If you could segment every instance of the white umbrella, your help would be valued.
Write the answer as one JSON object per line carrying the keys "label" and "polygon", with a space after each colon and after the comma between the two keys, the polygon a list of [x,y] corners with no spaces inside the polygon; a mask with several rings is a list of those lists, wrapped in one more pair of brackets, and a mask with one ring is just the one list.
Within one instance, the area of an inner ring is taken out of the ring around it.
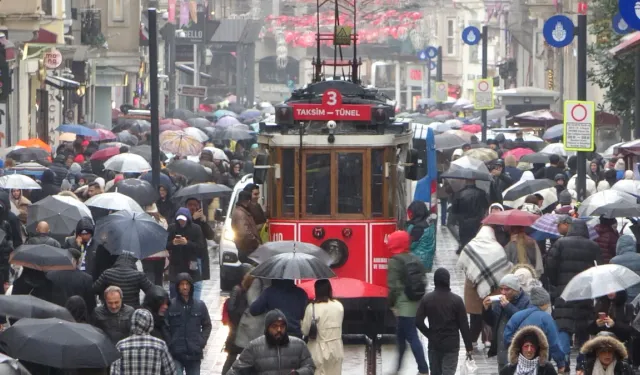
{"label": "white umbrella", "polygon": [[92,214],[89,208],[88,208],[86,204],[73,197],[69,196],[57,195],[52,196],[52,198],[56,200],[60,201],[77,208],[77,209],[87,217],[92,218]]}
{"label": "white umbrella", "polygon": [[197,128],[194,127],[184,128],[183,130],[186,134],[191,136],[191,137],[195,138],[201,142],[205,142],[209,140],[209,136],[201,130]]}
{"label": "white umbrella", "polygon": [[640,217],[640,207],[637,202],[637,198],[629,193],[608,189],[594,194],[590,196],[581,203],[578,212],[580,216],[597,216],[604,215],[609,218],[624,217]]}
{"label": "white umbrella", "polygon": [[[476,170],[480,172],[484,172],[488,174],[489,171],[484,162],[474,158],[468,156],[464,156],[456,160],[451,163],[449,170],[457,169],[469,169]],[[465,184],[464,180],[456,179],[447,179],[448,183],[452,188],[454,192],[460,191],[464,188]],[[490,181],[484,181],[476,180],[476,187],[480,188],[488,193],[490,189]]]}
{"label": "white umbrella", "polygon": [[220,160],[229,161],[228,157],[224,151],[218,148],[212,147],[205,147],[204,150],[208,150],[208,151],[212,152],[214,161],[215,160]]}
{"label": "white umbrella", "polygon": [[588,269],[574,276],[564,289],[560,297],[566,301],[590,300],[620,291],[622,291],[640,283],[640,277],[633,271],[624,266],[611,264],[605,265],[598,265]]}
{"label": "white umbrella", "polygon": [[0,188],[7,189],[37,190],[42,189],[40,185],[30,177],[20,174],[11,174],[0,177]]}
{"label": "white umbrella", "polygon": [[149,163],[141,156],[136,154],[130,153],[126,153],[122,154],[116,155],[107,160],[104,164],[104,169],[124,173],[141,173],[152,169]]}
{"label": "white umbrella", "polygon": [[126,211],[143,213],[144,211],[140,205],[133,199],[123,194],[115,192],[111,192],[107,193],[99,194],[92,197],[85,202],[86,206],[105,209],[115,211]]}
{"label": "white umbrella", "polygon": [[541,153],[549,154],[550,155],[554,154],[565,157],[568,156],[573,155],[576,153],[571,151],[566,151],[563,144],[561,143],[553,143],[544,147],[540,152]]}
{"label": "white umbrella", "polygon": [[[538,190],[535,194],[540,194],[543,198],[543,204],[540,208],[542,211],[558,201],[557,195],[557,191],[554,187]],[[517,208],[521,206],[525,203],[527,196],[523,196],[513,201],[503,201],[504,206],[513,208]],[[503,196],[512,188],[517,186],[522,183],[527,181],[520,181],[504,191]]]}
{"label": "white umbrella", "polygon": [[453,107],[460,108],[465,108],[463,107],[470,105],[468,104],[472,104],[470,100],[463,98],[461,98],[457,100],[456,101],[453,106]]}
{"label": "white umbrella", "polygon": [[613,190],[627,193],[635,195],[640,197],[640,181],[636,180],[620,180],[615,183],[610,189]]}

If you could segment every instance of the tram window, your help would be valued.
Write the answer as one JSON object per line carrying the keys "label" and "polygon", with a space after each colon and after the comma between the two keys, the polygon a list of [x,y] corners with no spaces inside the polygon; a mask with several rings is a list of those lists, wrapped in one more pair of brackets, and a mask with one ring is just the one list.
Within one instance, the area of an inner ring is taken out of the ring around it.
{"label": "tram window", "polygon": [[308,215],[331,215],[331,154],[328,153],[324,154],[306,154],[306,189],[305,193],[306,197],[306,209],[305,213]]}
{"label": "tram window", "polygon": [[281,177],[282,185],[282,216],[293,216],[295,212],[295,153],[293,149],[282,149],[282,156]]}
{"label": "tram window", "polygon": [[363,153],[338,153],[338,208],[337,212],[340,214],[363,214],[363,209]]}
{"label": "tram window", "polygon": [[385,149],[373,149],[371,152],[371,210],[373,217],[379,217],[383,216],[384,198],[384,193],[383,189],[384,183],[384,165],[385,161],[384,159]]}

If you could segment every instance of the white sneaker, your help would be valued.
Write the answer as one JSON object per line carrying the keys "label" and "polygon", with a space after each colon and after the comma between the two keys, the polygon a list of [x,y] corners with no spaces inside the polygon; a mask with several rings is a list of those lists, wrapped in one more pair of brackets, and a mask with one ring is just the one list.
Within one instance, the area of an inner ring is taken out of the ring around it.
{"label": "white sneaker", "polygon": [[490,341],[486,341],[485,343],[485,347],[487,347],[487,348],[491,347],[491,343]]}
{"label": "white sneaker", "polygon": [[484,349],[485,347],[485,345],[481,342],[479,343],[478,343],[476,347],[479,351]]}

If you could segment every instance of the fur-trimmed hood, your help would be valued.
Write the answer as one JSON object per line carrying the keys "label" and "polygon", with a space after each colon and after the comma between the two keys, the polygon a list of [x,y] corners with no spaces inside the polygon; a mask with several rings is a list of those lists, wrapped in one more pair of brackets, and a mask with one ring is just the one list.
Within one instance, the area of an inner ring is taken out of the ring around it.
{"label": "fur-trimmed hood", "polygon": [[628,358],[628,354],[624,344],[615,338],[610,336],[596,336],[596,337],[586,342],[580,349],[580,353],[587,355],[595,355],[595,351],[600,348],[607,347],[612,348],[615,352],[618,360],[622,360]]}
{"label": "fur-trimmed hood", "polygon": [[533,334],[537,336],[539,347],[538,354],[539,352],[539,362],[541,366],[545,365],[549,357],[549,345],[545,334],[540,328],[530,325],[522,328],[517,332],[513,338],[508,351],[510,364],[518,364],[518,359],[525,336]]}

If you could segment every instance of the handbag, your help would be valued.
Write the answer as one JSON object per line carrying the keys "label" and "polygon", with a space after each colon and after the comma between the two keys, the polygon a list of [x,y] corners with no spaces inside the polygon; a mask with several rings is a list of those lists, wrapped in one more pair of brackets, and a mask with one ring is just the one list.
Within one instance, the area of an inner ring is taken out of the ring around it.
{"label": "handbag", "polygon": [[311,339],[315,340],[317,337],[318,331],[316,318],[315,313],[315,303],[312,303],[312,318],[308,335],[309,339]]}

